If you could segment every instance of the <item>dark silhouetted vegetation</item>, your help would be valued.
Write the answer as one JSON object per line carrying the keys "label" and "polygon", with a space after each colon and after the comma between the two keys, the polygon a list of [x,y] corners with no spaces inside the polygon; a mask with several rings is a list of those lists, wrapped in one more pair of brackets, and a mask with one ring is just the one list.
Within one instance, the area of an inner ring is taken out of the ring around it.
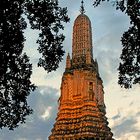
{"label": "dark silhouetted vegetation", "polygon": [[114,0],[116,1],[108,0],[94,0],[94,4],[93,4],[95,7],[99,5],[102,1],[109,1],[113,2],[113,5],[115,5],[117,10],[122,10],[120,11],[125,12],[130,19],[130,26],[128,30],[129,31],[125,31],[121,39],[122,45],[122,52],[120,57],[121,61],[118,69],[119,71],[119,78],[118,82],[121,86],[122,87],[126,88],[130,88],[134,85],[132,84],[140,84],[140,1],[138,0]]}
{"label": "dark silhouetted vegetation", "polygon": [[29,57],[23,51],[25,39],[22,32],[27,28],[27,24],[24,18],[25,14],[29,20],[32,29],[36,29],[40,31],[39,37],[37,41],[39,45],[38,50],[42,55],[42,58],[39,59],[38,66],[44,67],[47,72],[50,72],[57,69],[62,58],[64,54],[62,43],[64,40],[64,35],[59,33],[61,29],[65,29],[61,22],[68,22],[69,20],[67,13],[67,9],[59,7],[57,0],[1,0],[0,3],[0,128],[6,127],[10,129],[16,128],[20,123],[24,123],[26,119],[26,116],[32,113],[32,109],[30,107],[27,102],[27,98],[30,93],[35,90],[35,85],[31,83],[30,79],[32,72],[32,66],[29,61]]}

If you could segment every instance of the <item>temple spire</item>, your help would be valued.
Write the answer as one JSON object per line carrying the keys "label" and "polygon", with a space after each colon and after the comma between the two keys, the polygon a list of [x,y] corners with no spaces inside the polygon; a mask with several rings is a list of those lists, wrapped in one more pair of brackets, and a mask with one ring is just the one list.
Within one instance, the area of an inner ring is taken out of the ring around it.
{"label": "temple spire", "polygon": [[68,53],[66,61],[66,68],[63,74],[60,91],[61,91],[59,102],[58,112],[54,126],[51,132],[52,132],[48,139],[49,140],[114,140],[112,137],[113,135],[110,128],[108,127],[108,123],[107,119],[105,115],[106,114],[106,110],[104,102],[104,94],[102,80],[99,76],[97,69],[97,62],[94,61],[92,53],[92,31],[91,24],[90,20],[87,15],[84,14],[83,0],[81,0],[81,6],[80,13],[74,22],[73,30],[72,49],[72,59]]}
{"label": "temple spire", "polygon": [[81,14],[84,14],[85,13],[84,4],[83,0],[81,1],[81,5],[80,10]]}

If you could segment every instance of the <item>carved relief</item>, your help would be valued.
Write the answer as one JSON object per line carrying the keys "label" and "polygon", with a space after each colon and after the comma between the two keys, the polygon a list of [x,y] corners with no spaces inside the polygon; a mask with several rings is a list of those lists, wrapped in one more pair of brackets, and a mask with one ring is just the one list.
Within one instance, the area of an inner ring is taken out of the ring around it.
{"label": "carved relief", "polygon": [[100,105],[104,105],[104,95],[103,88],[101,84],[99,84],[98,87],[98,104]]}

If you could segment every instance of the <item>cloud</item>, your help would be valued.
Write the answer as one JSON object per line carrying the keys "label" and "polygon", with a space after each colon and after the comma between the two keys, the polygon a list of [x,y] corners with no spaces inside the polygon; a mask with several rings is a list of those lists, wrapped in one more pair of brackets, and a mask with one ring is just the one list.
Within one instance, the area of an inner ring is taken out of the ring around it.
{"label": "cloud", "polygon": [[[106,115],[108,119],[109,123],[109,125],[113,133],[116,140],[129,140],[134,139],[139,140],[140,138],[140,133],[139,135],[140,129],[140,105],[139,103],[140,95],[139,93],[140,89],[139,85],[137,85],[133,86],[133,88],[128,90],[121,88],[117,83],[117,79],[118,77],[116,72],[112,70],[110,70],[110,74],[107,75],[108,81],[105,85],[104,89],[105,93],[105,101],[107,113]],[[110,60],[107,61],[111,61],[111,58]],[[109,63],[110,65],[112,64],[110,63]]]}
{"label": "cloud", "polygon": [[50,105],[48,108],[47,106],[47,108],[43,114],[41,116],[44,120],[48,119],[50,116],[50,115],[52,108]]}
{"label": "cloud", "polygon": [[[134,139],[139,140],[140,138],[139,132],[140,130],[140,125],[139,128],[136,128],[135,126],[138,122],[134,119],[136,118],[123,118],[114,123],[114,127],[112,127],[112,130],[114,134],[115,139],[118,140],[133,140],[130,138],[136,138]],[[135,116],[136,115],[132,116],[135,117]],[[110,121],[111,123],[111,120]]]}
{"label": "cloud", "polygon": [[128,133],[130,134],[125,134],[120,138],[116,139],[119,140],[139,140],[140,139],[140,135],[137,133]]}
{"label": "cloud", "polygon": [[131,118],[128,119],[124,118],[126,119],[123,118],[120,123],[121,124],[116,124],[116,126],[111,129],[116,133],[114,134],[118,137],[121,137],[125,134],[127,134],[134,131],[134,132],[137,131],[134,126],[136,124],[136,120]]}
{"label": "cloud", "polygon": [[28,140],[25,138],[20,138],[17,140]]}
{"label": "cloud", "polygon": [[131,104],[129,107],[131,108],[125,108],[125,105],[123,108],[119,108],[118,113],[113,116],[110,118],[109,119],[110,125],[112,129],[113,134],[114,132],[114,137],[118,140],[131,140],[136,139],[136,140],[140,139],[140,133],[139,135],[140,129],[140,114],[139,107],[135,107],[135,104]]}
{"label": "cloud", "polygon": [[46,87],[42,86],[43,87],[38,87],[38,88],[35,92],[31,94],[28,100],[30,104],[34,111],[34,113],[28,117],[27,118],[26,123],[22,125],[20,123],[20,126],[13,131],[10,131],[6,129],[1,130],[1,140],[47,140],[52,128],[56,117],[57,109],[58,92],[58,90],[54,88],[50,87]]}
{"label": "cloud", "polygon": [[115,120],[119,119],[121,116],[120,111],[118,111],[117,115],[113,116],[112,119]]}

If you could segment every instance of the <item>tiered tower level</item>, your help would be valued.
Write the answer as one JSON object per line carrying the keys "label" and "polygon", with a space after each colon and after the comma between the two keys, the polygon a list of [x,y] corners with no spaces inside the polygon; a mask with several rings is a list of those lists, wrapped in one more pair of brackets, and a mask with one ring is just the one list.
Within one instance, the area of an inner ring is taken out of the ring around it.
{"label": "tiered tower level", "polygon": [[81,13],[76,19],[74,23],[73,30],[72,58],[71,60],[69,53],[66,62],[66,68],[62,78],[61,89],[61,95],[59,99],[59,106],[56,121],[52,130],[52,134],[50,135],[49,140],[113,140],[112,136],[113,136],[112,132],[108,126],[107,118],[105,117],[106,111],[104,101],[104,94],[102,80],[99,75],[97,61],[93,59],[92,48],[92,34],[91,23],[88,17],[84,13],[84,9],[82,4],[81,9]]}

